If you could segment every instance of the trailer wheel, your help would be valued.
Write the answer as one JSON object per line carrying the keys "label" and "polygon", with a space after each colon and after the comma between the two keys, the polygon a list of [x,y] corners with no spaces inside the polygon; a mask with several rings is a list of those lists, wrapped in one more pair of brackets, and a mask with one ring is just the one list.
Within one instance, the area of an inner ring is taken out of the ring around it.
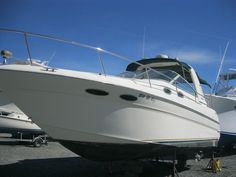
{"label": "trailer wheel", "polygon": [[35,138],[35,140],[33,142],[34,147],[40,147],[43,143],[43,139],[39,137],[37,138]]}

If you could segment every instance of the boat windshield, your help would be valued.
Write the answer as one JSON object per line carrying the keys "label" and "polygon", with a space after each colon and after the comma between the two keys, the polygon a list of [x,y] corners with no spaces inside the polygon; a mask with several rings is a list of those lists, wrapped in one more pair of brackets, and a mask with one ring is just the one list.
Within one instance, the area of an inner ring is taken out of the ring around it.
{"label": "boat windshield", "polygon": [[135,71],[133,72],[127,71],[123,73],[120,74],[121,77],[129,78],[142,79],[149,79],[164,80],[169,82],[175,78],[177,76],[178,76],[182,77],[175,72],[170,70],[160,70],[156,71],[152,70],[148,70],[148,72],[147,72],[144,70],[137,70],[139,71]]}
{"label": "boat windshield", "polygon": [[118,75],[121,77],[137,79],[147,79],[151,81],[152,80],[160,80],[165,81],[171,84],[176,86],[181,89],[186,91],[193,95],[195,95],[195,91],[194,87],[181,76],[177,73],[175,71],[169,70],[158,70],[148,69],[146,70],[138,70],[133,72],[127,71]]}

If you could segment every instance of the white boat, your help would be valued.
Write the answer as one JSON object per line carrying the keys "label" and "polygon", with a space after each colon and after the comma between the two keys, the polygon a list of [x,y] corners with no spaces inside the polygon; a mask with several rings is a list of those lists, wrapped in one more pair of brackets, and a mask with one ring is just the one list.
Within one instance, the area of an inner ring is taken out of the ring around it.
{"label": "white boat", "polygon": [[19,137],[21,136],[22,138],[31,136],[32,135],[38,135],[43,133],[43,131],[27,116],[14,104],[9,101],[1,92],[0,94],[0,134],[5,134],[5,133],[9,134],[13,137]]}
{"label": "white boat", "polygon": [[[127,72],[123,73],[119,76],[113,76],[102,73],[94,73],[62,69],[22,64],[6,64],[0,66],[0,75],[1,91],[8,96],[47,133],[52,137],[74,152],[86,158],[98,160],[110,160],[144,158],[155,154],[164,152],[170,148],[177,147],[181,149],[187,148],[212,147],[216,146],[219,138],[219,122],[216,112],[207,106],[200,84],[201,81],[192,67],[176,59],[168,58],[164,56],[159,56],[152,59],[146,59],[136,62],[130,62],[127,68]],[[121,59],[125,58],[110,52],[98,48],[88,47],[93,49],[97,52],[103,52],[117,56]],[[79,45],[83,47],[88,45]]]}
{"label": "white boat", "polygon": [[233,83],[236,78],[236,70],[232,70],[228,72],[220,75],[216,90],[215,95],[208,96],[209,100],[209,106],[213,108],[218,114],[219,119],[220,121],[221,133],[221,137],[219,143],[220,146],[228,145],[236,143],[236,86],[231,85],[231,83]]}

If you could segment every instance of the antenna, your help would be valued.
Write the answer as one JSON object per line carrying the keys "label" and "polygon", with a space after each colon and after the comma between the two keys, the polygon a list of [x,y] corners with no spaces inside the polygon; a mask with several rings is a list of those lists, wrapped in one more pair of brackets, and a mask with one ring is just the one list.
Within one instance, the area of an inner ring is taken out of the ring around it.
{"label": "antenna", "polygon": [[225,48],[224,53],[222,57],[219,69],[217,75],[215,83],[213,87],[214,90],[219,79],[219,76],[221,72],[223,64],[227,50],[229,45],[229,41],[228,41]]}
{"label": "antenna", "polygon": [[146,27],[144,27],[143,35],[143,39],[142,52],[142,58],[146,57],[145,56],[145,47],[146,33]]}

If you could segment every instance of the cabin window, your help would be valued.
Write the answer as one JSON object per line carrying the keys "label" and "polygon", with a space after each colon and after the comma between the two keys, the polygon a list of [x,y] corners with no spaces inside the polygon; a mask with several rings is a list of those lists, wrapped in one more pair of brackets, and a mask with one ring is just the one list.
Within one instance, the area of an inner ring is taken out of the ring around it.
{"label": "cabin window", "polygon": [[186,83],[186,79],[185,81],[182,77],[179,77],[176,81],[175,83],[177,87],[178,88],[183,90],[189,93],[194,96],[195,95],[195,91],[194,87],[187,82]]}
{"label": "cabin window", "polygon": [[171,90],[168,88],[164,88],[163,91],[168,94],[171,94]]}
{"label": "cabin window", "polygon": [[127,94],[122,94],[124,95],[120,95],[120,98],[127,101],[136,101],[138,98],[135,96]]}
{"label": "cabin window", "polygon": [[8,116],[10,113],[3,111],[2,112],[1,110],[0,115],[4,116]]}
{"label": "cabin window", "polygon": [[93,95],[101,96],[105,96],[109,94],[109,93],[103,90],[95,89],[86,89],[86,92]]}
{"label": "cabin window", "polygon": [[177,92],[177,95],[182,98],[184,97],[184,94],[181,92]]}

